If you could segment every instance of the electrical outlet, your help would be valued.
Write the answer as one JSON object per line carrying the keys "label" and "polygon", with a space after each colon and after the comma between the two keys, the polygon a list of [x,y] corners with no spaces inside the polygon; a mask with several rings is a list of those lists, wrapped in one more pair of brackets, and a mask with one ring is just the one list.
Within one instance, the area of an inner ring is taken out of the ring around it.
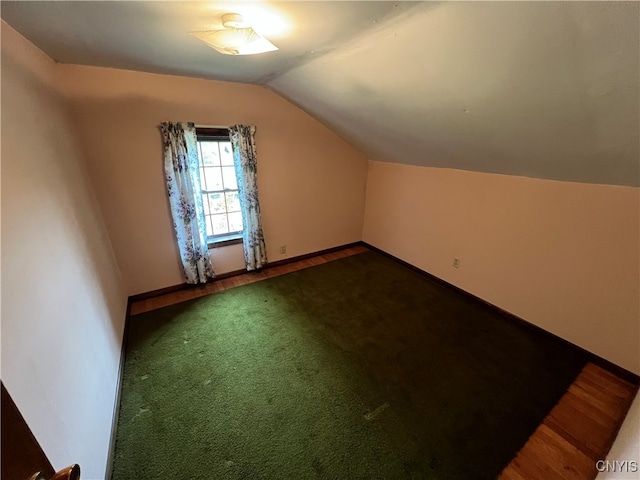
{"label": "electrical outlet", "polygon": [[453,261],[452,266],[455,268],[459,268],[460,266],[460,259],[458,258],[454,258]]}
{"label": "electrical outlet", "polygon": [[286,247],[287,249],[286,245],[282,245],[281,247],[280,245],[279,253],[282,254],[286,254]]}

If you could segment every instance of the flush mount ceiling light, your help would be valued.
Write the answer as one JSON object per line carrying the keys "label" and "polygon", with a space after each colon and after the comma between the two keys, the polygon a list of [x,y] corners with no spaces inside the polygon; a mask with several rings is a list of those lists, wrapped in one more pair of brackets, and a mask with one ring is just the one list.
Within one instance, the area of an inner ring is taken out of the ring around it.
{"label": "flush mount ceiling light", "polygon": [[225,29],[219,30],[215,30],[192,32],[188,33],[200,39],[219,52],[228,55],[247,55],[263,53],[279,49],[269,41],[263,37],[247,24],[242,16],[234,13],[222,15],[222,23]]}

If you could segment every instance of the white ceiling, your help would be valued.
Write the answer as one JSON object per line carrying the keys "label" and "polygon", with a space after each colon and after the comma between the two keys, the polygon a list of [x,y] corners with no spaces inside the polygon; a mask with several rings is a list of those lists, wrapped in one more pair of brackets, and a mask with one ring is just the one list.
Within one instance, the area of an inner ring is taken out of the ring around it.
{"label": "white ceiling", "polygon": [[[1,17],[54,59],[63,62],[263,84],[302,107],[375,160],[573,181],[640,186],[640,4],[635,2],[388,2],[384,1],[282,2],[1,2]],[[234,57],[219,54],[185,32],[216,27],[222,14],[231,11],[243,13],[281,50],[258,56]],[[290,29],[280,34],[270,30],[269,16],[275,16]]]}
{"label": "white ceiling", "polygon": [[[413,2],[356,1],[306,2],[279,2],[207,1],[193,2],[171,1],[1,1],[1,17],[55,60],[62,63],[102,66],[150,72],[174,74],[240,82],[262,84],[294,67],[335,49],[354,36],[389,17],[400,14],[416,6]],[[241,13],[261,33],[279,47],[280,51],[254,56],[224,56],[186,32],[222,28],[221,15],[230,12]]]}

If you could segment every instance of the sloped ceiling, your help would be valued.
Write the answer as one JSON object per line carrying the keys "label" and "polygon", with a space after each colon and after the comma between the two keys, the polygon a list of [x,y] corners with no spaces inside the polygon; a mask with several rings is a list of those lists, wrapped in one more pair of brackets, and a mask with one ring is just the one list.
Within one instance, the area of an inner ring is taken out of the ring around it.
{"label": "sloped ceiling", "polygon": [[183,32],[214,27],[222,13],[256,6],[248,3],[170,2],[56,2],[2,2],[1,17],[57,61],[263,84],[303,108],[375,160],[581,182],[640,186],[640,4],[635,2],[288,2],[257,4],[257,8],[285,19],[290,29],[284,33],[267,35],[281,50],[261,56],[239,58],[219,55]]}
{"label": "sloped ceiling", "polygon": [[271,88],[315,115],[374,159],[403,163],[583,182],[639,185],[640,88],[638,3],[560,2],[523,2],[469,3],[453,2],[444,4],[426,4],[320,58],[296,68],[268,83]]}
{"label": "sloped ceiling", "polygon": [[[56,61],[63,63],[109,67],[156,73],[172,74],[246,83],[262,84],[315,57],[331,52],[370,27],[417,7],[420,3],[373,1],[278,2],[212,1],[187,2],[177,1],[2,1],[0,13],[3,19]],[[260,32],[279,47],[279,51],[253,56],[231,56],[221,55],[186,32],[222,29],[221,15],[229,12],[240,13]]]}

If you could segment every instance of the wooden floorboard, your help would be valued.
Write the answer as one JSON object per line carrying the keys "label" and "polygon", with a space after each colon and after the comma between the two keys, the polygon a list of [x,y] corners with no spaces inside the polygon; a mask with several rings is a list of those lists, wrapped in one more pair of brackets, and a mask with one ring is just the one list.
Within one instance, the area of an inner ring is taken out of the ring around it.
{"label": "wooden floorboard", "polygon": [[[604,460],[639,388],[614,374],[589,362],[559,402],[535,431],[522,449],[500,475],[499,480],[548,480],[553,479],[592,480],[597,476],[596,460]],[[368,251],[366,246],[355,246],[295,262],[214,281],[208,284],[138,301],[132,303],[130,313],[134,315],[276,276],[297,271]]]}
{"label": "wooden floorboard", "polygon": [[507,480],[523,478],[528,480],[563,479],[593,480],[597,475],[596,464],[597,460],[605,460],[620,427],[637,392],[637,387],[596,365],[588,363],[558,403],[536,430],[522,449],[501,474],[500,480]]}
{"label": "wooden floorboard", "polygon": [[254,282],[311,267],[364,252],[369,250],[364,246],[358,245],[314,257],[257,271],[213,281],[205,285],[191,287],[154,297],[132,302],[130,311],[130,315],[135,315],[185,301]]}

